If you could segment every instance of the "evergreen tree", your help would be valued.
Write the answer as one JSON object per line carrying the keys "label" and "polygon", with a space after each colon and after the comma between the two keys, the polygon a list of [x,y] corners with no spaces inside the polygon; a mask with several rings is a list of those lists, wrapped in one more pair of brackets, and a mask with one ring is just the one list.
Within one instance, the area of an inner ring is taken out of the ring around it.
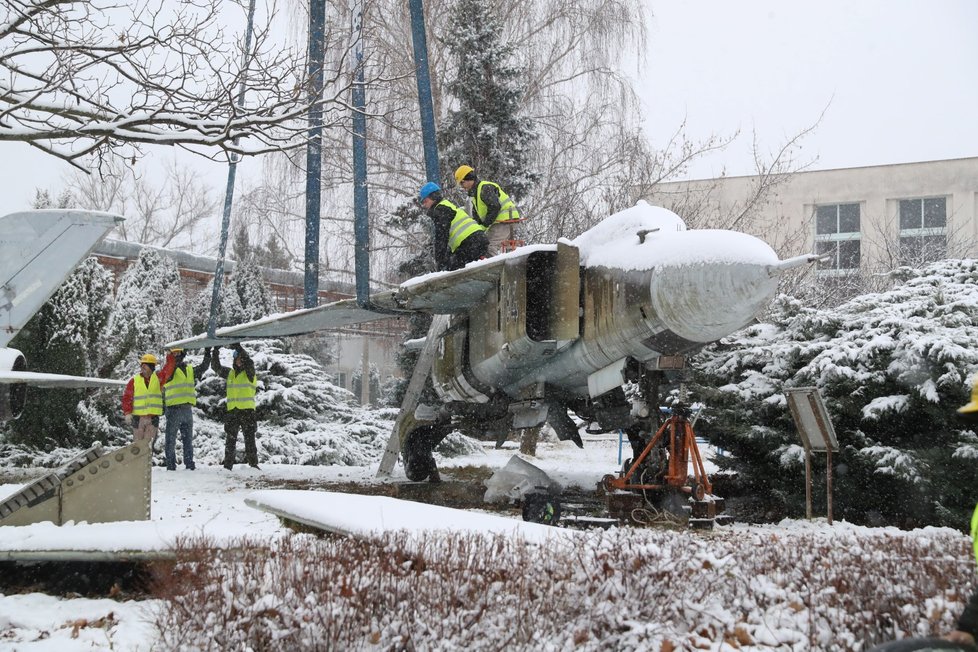
{"label": "evergreen tree", "polygon": [[[99,366],[104,354],[102,344],[111,306],[111,275],[92,257],[80,265],[11,342],[11,346],[23,352],[32,370],[71,375],[91,375]],[[23,416],[9,424],[11,441],[47,451],[56,447],[85,446],[109,433],[107,429],[86,427],[84,414],[92,409],[98,397],[111,392],[67,389],[31,389],[28,393]]]}
{"label": "evergreen tree", "polygon": [[54,208],[63,209],[72,207],[74,203],[71,193],[67,190],[63,190],[56,198],[52,198],[50,192],[45,189],[35,188],[35,197],[32,203],[32,208],[37,209],[50,209]]}
{"label": "evergreen tree", "polygon": [[[755,514],[796,515],[804,512],[804,453],[783,394],[785,387],[818,386],[826,402],[842,450],[833,457],[835,514],[851,522],[877,524],[958,526],[967,522],[974,505],[973,489],[978,481],[978,434],[958,421],[955,409],[967,401],[970,380],[978,370],[978,305],[973,298],[978,276],[978,260],[949,260],[927,266],[890,291],[859,296],[830,311],[814,309],[788,297],[778,300],[767,323],[754,326],[705,350],[692,365],[697,369],[694,395],[708,405],[696,431],[732,454],[718,459],[720,467],[736,471],[741,491],[755,503]],[[812,494],[824,511],[824,484]],[[816,456],[815,469],[823,468],[824,456]],[[824,473],[816,473],[816,482],[824,482]]]}
{"label": "evergreen tree", "polygon": [[[221,286],[220,306],[217,323],[219,327],[239,324],[264,317],[272,313],[274,306],[269,288],[254,257],[250,256],[244,260],[237,262],[234,271]],[[192,302],[191,330],[196,333],[205,332],[210,314],[213,292],[213,279],[203,291],[199,293]]]}
{"label": "evergreen tree", "polygon": [[250,321],[267,316],[272,312],[273,305],[270,291],[255,256],[250,256],[238,262],[229,282],[229,290],[237,296],[240,307],[239,321],[234,323]]}
{"label": "evergreen tree", "polygon": [[[476,169],[481,178],[499,183],[504,190],[518,200],[526,196],[538,177],[529,169],[530,151],[537,139],[531,120],[521,116],[521,103],[526,87],[526,71],[516,64],[515,45],[503,41],[503,21],[487,3],[459,0],[452,11],[451,37],[448,41],[449,54],[457,75],[447,83],[447,89],[456,100],[440,130],[441,160],[453,170],[460,164],[469,164]],[[450,170],[444,175],[446,188],[455,184]]]}
{"label": "evergreen tree", "polygon": [[166,342],[189,336],[190,318],[180,282],[179,273],[175,261],[156,250],[146,247],[123,275],[120,281],[115,304],[109,319],[110,345],[111,356],[105,366],[115,369],[115,377],[125,377],[133,374],[137,367],[135,361],[142,353],[154,353],[158,355]]}
{"label": "evergreen tree", "polygon": [[292,258],[274,235],[270,235],[258,262],[263,266],[269,268],[287,270],[292,268]]}

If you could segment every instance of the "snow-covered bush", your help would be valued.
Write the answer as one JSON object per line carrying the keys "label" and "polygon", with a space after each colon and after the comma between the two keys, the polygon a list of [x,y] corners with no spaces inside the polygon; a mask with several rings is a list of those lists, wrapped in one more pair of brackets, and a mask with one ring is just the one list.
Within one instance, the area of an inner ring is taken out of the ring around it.
{"label": "snow-covered bush", "polygon": [[858,652],[880,642],[908,636],[937,635],[951,630],[975,581],[969,539],[946,528],[904,533],[893,528],[876,530],[841,524],[831,528],[799,525],[794,528],[743,528],[715,532],[708,536],[657,529],[615,529],[581,534],[572,544],[556,539],[538,547],[517,537],[443,532],[413,537],[397,532],[367,540],[295,534],[268,546],[237,545],[223,553],[205,542],[184,542],[175,562],[156,567],[155,595],[163,600],[156,621],[163,649],[514,650],[762,650]]}
{"label": "snow-covered bush", "polygon": [[[889,291],[859,296],[831,310],[810,309],[797,300],[781,297],[771,311],[768,323],[752,326],[706,349],[693,361],[696,381],[693,394],[709,406],[696,430],[733,455],[719,459],[720,465],[737,471],[741,491],[756,500],[758,510],[799,515],[804,508],[804,456],[782,391],[788,387],[815,386],[822,391],[842,448],[834,458],[835,515],[862,523],[941,524],[964,527],[978,497],[978,468],[972,462],[978,454],[976,434],[956,420],[955,409],[966,402],[971,379],[978,370],[978,260],[945,260],[923,268]],[[817,456],[815,479],[823,481],[824,456]],[[824,485],[813,491],[824,510]]]}

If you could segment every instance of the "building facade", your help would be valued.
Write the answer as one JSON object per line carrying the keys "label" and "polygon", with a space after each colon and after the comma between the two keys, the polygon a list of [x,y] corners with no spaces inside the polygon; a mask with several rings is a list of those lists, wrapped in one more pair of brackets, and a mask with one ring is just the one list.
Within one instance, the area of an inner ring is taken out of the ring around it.
{"label": "building facade", "polygon": [[[915,265],[948,257],[972,257],[978,255],[978,157],[969,158],[799,172],[776,181],[765,201],[759,202],[743,230],[767,240],[783,256],[814,251],[826,257],[817,270],[821,277]],[[691,207],[711,214],[724,225],[721,216],[738,213],[763,181],[755,175],[662,183],[651,189],[639,189],[638,197],[673,209],[689,221],[682,209]],[[701,222],[711,224],[709,215]]]}

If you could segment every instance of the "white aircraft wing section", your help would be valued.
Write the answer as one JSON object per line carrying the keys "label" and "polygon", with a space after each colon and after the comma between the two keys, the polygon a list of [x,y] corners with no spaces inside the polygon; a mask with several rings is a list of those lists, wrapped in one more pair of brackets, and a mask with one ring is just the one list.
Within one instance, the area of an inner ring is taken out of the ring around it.
{"label": "white aircraft wing section", "polygon": [[514,257],[531,253],[536,249],[526,248],[517,252],[470,264],[461,270],[433,273],[406,281],[397,290],[378,293],[370,297],[372,308],[364,309],[358,305],[356,299],[346,299],[316,307],[274,315],[247,323],[217,329],[214,339],[204,334],[168,343],[167,348],[176,347],[190,349],[224,345],[254,339],[299,335],[422,312],[433,314],[452,314],[466,311],[483,300],[487,292],[497,284],[507,261]]}
{"label": "white aircraft wing section", "polygon": [[47,373],[20,371],[0,371],[0,384],[28,384],[32,386],[46,388],[89,388],[124,387],[128,381]]}
{"label": "white aircraft wing section", "polygon": [[482,302],[489,290],[497,285],[500,279],[507,261],[528,255],[537,249],[524,248],[509,254],[471,263],[462,269],[449,272],[441,272],[414,278],[403,283],[397,292],[396,298],[399,306],[409,310],[439,314],[452,314],[465,311]]}
{"label": "white aircraft wing section", "polygon": [[325,531],[367,539],[380,538],[384,533],[402,531],[423,536],[435,532],[452,532],[507,536],[521,539],[529,543],[571,543],[580,539],[581,532],[506,517],[380,496],[297,490],[264,490],[251,493],[244,502],[254,508]]}
{"label": "white aircraft wing section", "polygon": [[410,314],[409,311],[398,310],[393,302],[393,292],[384,292],[371,297],[371,302],[378,307],[373,310],[361,308],[354,299],[346,299],[316,307],[278,314],[242,324],[217,329],[213,339],[204,334],[168,343],[167,348],[179,347],[189,349],[228,345],[232,343],[254,339],[299,335]]}
{"label": "white aircraft wing section", "polygon": [[122,221],[121,217],[103,212],[72,210],[39,210],[14,213],[0,217],[0,347],[4,347],[33,316],[61,284],[68,275],[92,250],[108,231]]}

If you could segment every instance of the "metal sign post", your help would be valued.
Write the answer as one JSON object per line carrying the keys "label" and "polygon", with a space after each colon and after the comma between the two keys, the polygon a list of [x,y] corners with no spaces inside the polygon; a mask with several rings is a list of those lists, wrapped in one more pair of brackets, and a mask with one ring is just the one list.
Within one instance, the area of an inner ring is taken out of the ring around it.
{"label": "metal sign post", "polygon": [[811,492],[811,455],[813,451],[826,453],[826,479],[828,524],[833,523],[832,476],[832,453],[839,450],[838,443],[832,423],[818,388],[812,387],[800,387],[785,390],[788,405],[805,449],[806,483],[806,518],[812,519]]}

